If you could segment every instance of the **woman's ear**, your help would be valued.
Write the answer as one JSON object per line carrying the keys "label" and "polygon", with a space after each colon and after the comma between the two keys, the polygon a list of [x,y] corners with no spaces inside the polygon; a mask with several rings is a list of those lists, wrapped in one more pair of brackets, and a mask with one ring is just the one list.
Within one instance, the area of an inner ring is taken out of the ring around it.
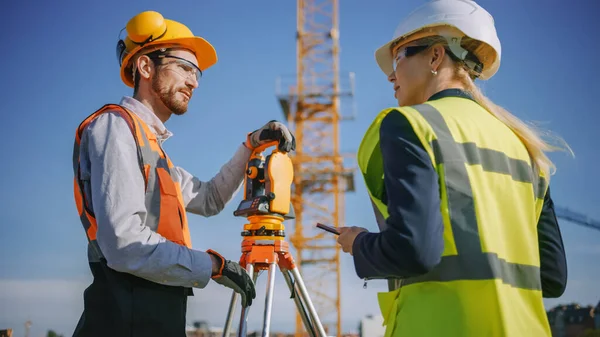
{"label": "woman's ear", "polygon": [[446,51],[444,47],[441,45],[437,44],[431,48],[430,55],[430,62],[431,71],[433,72],[437,71],[440,65],[443,61]]}

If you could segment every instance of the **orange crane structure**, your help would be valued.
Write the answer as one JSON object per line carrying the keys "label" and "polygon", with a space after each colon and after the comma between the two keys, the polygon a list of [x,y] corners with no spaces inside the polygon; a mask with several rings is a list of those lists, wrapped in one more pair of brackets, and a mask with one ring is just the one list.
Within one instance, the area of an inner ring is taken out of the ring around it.
{"label": "orange crane structure", "polygon": [[[354,118],[354,74],[349,73],[341,79],[339,65],[338,0],[297,0],[297,24],[296,41],[297,49],[296,74],[289,77],[280,77],[277,82],[276,94],[290,129],[296,135],[297,149],[291,155],[294,165],[295,176],[292,186],[292,202],[296,216],[289,239],[296,252],[294,256],[324,328],[329,335],[341,336],[341,296],[340,251],[336,236],[315,228],[317,222],[338,226],[344,225],[344,193],[354,190],[354,169],[345,166],[345,157],[340,151],[340,122]],[[301,318],[297,313],[295,337],[306,336]],[[350,103],[347,109],[342,109],[342,101]]]}

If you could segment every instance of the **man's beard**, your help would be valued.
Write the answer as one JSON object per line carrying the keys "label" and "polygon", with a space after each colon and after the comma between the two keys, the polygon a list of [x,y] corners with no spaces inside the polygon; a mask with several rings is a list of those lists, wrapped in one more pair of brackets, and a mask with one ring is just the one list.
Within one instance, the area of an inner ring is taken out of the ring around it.
{"label": "man's beard", "polygon": [[159,81],[158,76],[155,76],[152,81],[152,88],[157,95],[165,106],[173,113],[177,115],[183,115],[187,110],[188,106],[187,102],[181,101],[177,99],[175,95],[180,91],[166,88],[161,88]]}

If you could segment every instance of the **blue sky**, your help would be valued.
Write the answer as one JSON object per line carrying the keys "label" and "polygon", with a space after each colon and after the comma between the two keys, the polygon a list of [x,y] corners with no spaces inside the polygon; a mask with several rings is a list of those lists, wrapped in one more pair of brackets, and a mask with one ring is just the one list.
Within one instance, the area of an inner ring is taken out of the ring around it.
{"label": "blue sky", "polygon": [[[193,32],[206,38],[216,47],[220,61],[205,74],[186,115],[170,119],[166,126],[176,135],[164,145],[175,163],[205,180],[210,179],[244,139],[245,134],[272,119],[283,118],[274,93],[277,76],[295,73],[296,1],[176,1],[99,1],[87,2],[67,0],[51,3],[38,0],[6,3],[0,26],[5,33],[1,108],[5,125],[4,165],[0,177],[3,188],[0,197],[3,218],[0,227],[0,328],[12,327],[20,337],[25,320],[32,319],[32,336],[41,336],[49,328],[70,336],[82,310],[82,291],[90,281],[85,252],[86,240],[73,203],[71,158],[74,132],[80,120],[107,102],[115,102],[132,91],[121,82],[115,54],[116,38],[130,17],[144,10],[157,10],[165,16],[187,24]],[[494,16],[503,50],[501,70],[494,78],[481,84],[487,95],[525,120],[538,121],[567,140],[577,156],[572,158],[562,153],[551,154],[559,169],[551,182],[555,203],[600,219],[597,169],[600,159],[591,138],[600,123],[594,100],[600,92],[596,41],[600,28],[596,15],[600,5],[586,0],[560,1],[479,0]],[[357,119],[342,124],[342,150],[353,153],[372,118],[382,109],[395,104],[392,88],[374,62],[374,50],[390,38],[399,19],[423,1],[343,0],[340,6],[341,72],[355,71]],[[563,221],[561,225],[568,256],[569,285],[562,298],[545,301],[548,307],[561,303],[596,304],[600,299],[600,287],[592,281],[600,279],[600,232]],[[231,258],[239,258],[239,233],[244,221],[231,215],[240,200],[240,193],[220,215],[208,219],[190,215],[192,238],[197,249],[214,249]],[[343,330],[355,332],[360,316],[378,313],[376,293],[385,287],[372,281],[366,291],[354,272],[350,256],[343,255]],[[224,321],[230,292],[213,283],[204,290],[197,290],[189,305],[189,322],[203,319],[219,327]],[[377,229],[362,180],[357,179],[357,191],[346,197],[346,224]],[[295,309],[284,288],[283,278],[278,274],[273,328],[290,331]],[[251,314],[250,327],[257,327],[262,311],[262,298]],[[264,281],[258,285],[260,299],[264,294]]]}

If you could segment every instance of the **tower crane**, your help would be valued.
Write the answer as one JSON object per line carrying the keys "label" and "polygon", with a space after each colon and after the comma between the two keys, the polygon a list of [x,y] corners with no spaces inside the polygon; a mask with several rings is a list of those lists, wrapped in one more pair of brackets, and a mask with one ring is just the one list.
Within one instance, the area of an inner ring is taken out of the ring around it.
{"label": "tower crane", "polygon": [[[340,75],[339,64],[338,0],[297,0],[297,25],[296,40],[297,50],[296,73],[290,77],[280,76],[277,81],[276,93],[289,127],[296,136],[297,146],[292,156],[295,175],[292,187],[292,202],[296,216],[290,241],[296,252],[297,264],[311,293],[311,297],[326,332],[333,336],[341,336],[341,300],[340,249],[335,236],[314,229],[317,222],[338,226],[344,223],[344,193],[354,190],[353,170],[345,166],[344,156],[340,151],[340,121],[353,118],[353,112],[342,113],[342,101],[353,100],[353,74]],[[301,317],[296,315],[296,337],[305,336]]]}

